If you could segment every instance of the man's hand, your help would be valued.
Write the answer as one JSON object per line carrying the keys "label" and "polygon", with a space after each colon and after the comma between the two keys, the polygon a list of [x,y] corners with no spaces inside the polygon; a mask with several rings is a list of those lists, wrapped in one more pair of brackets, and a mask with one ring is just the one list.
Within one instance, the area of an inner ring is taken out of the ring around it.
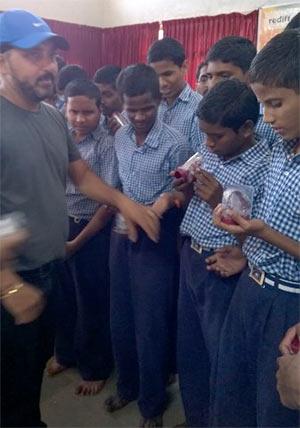
{"label": "man's hand", "polygon": [[223,189],[221,185],[215,178],[213,175],[202,169],[200,170],[196,170],[194,173],[196,179],[194,183],[194,190],[196,195],[202,200],[208,203],[213,210],[221,201],[223,193]]}
{"label": "man's hand", "polygon": [[280,352],[284,355],[290,355],[295,353],[294,349],[293,348],[293,341],[298,338],[299,342],[300,340],[300,323],[298,323],[287,330],[287,331],[279,346],[279,348]]}
{"label": "man's hand", "polygon": [[246,219],[236,212],[232,210],[226,210],[226,215],[229,215],[236,225],[224,223],[223,219],[223,214],[224,208],[222,204],[219,204],[215,209],[213,213],[213,221],[216,226],[225,230],[235,235],[253,236],[262,237],[266,230],[267,226],[263,220],[257,219]]}
{"label": "man's hand", "polygon": [[159,242],[160,225],[160,221],[157,215],[150,207],[146,207],[136,203],[129,199],[127,197],[119,207],[119,209],[125,220],[128,228],[128,236],[131,241],[136,242],[138,238],[138,234],[136,226],[140,226],[146,233],[151,240],[155,242]]}
{"label": "man's hand", "polygon": [[287,407],[291,409],[300,410],[300,353],[292,355],[286,354],[281,357],[277,358],[278,368],[276,375],[277,381],[277,389],[279,393],[282,404]]}
{"label": "man's hand", "polygon": [[207,270],[212,271],[219,275],[223,277],[229,277],[239,273],[245,268],[247,264],[247,260],[244,256],[242,252],[240,247],[234,246],[226,246],[216,250],[212,256],[206,258]]}
{"label": "man's hand", "polygon": [[17,248],[26,240],[28,236],[28,232],[24,229],[19,229],[19,230],[9,235],[5,236],[0,239],[0,266],[3,268],[7,266],[15,257]]}
{"label": "man's hand", "polygon": [[[41,314],[44,306],[44,302],[43,293],[37,288],[25,282],[16,274],[8,269],[1,271],[1,294],[2,296],[1,303],[5,308],[14,318],[16,324],[22,324],[31,322]],[[8,294],[8,292],[14,288],[14,283],[17,290],[14,294]]]}

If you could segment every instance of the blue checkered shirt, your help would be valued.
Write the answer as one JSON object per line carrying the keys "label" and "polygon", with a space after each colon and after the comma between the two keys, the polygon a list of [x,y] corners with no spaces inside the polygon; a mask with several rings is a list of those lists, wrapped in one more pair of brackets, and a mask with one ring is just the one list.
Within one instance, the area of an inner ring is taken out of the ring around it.
{"label": "blue checkered shirt", "polygon": [[[266,140],[257,141],[254,146],[237,156],[229,160],[223,160],[209,151],[204,145],[202,150],[203,162],[203,169],[209,172],[217,179],[224,189],[230,185],[238,184],[252,186],[254,190],[254,199],[257,203],[261,200],[263,193],[264,182],[267,175],[268,164],[270,157],[270,152]],[[212,221],[212,210],[208,203],[201,200],[198,196],[194,195],[188,207],[180,228],[181,234],[189,236],[202,246],[216,249],[228,245],[238,245],[234,236],[221,229],[215,227]]]}
{"label": "blue checkered shirt", "polygon": [[171,106],[164,100],[161,101],[158,112],[158,116],[160,120],[176,129],[184,135],[189,144],[190,151],[192,152],[192,139],[196,132],[196,128],[198,127],[198,122],[195,114],[200,101],[203,97],[198,93],[194,91],[187,83],[184,88]]}
{"label": "blue checkered shirt", "polygon": [[[259,116],[258,120],[255,127],[255,135],[258,140],[266,140],[271,150],[280,138],[273,130],[270,125],[263,121],[263,116]],[[191,140],[193,152],[201,152],[203,147],[205,143],[206,136],[204,132],[202,132],[199,126],[199,122],[197,120],[197,128],[193,132],[193,136]]]}
{"label": "blue checkered shirt", "polygon": [[[292,153],[293,142],[288,142],[281,139],[277,143],[272,152],[269,173],[266,180],[264,196],[257,217],[262,219],[270,226],[284,235],[289,237],[299,242],[300,238],[300,154],[294,155]],[[274,246],[262,240],[250,236],[245,243],[243,249],[250,263],[256,266],[267,273],[276,275],[286,280],[300,282],[300,263],[296,259]]]}
{"label": "blue checkered shirt", "polygon": [[[86,161],[93,172],[104,181],[108,184],[114,187],[118,187],[119,183],[117,161],[114,146],[114,137],[108,135],[100,124],[97,129],[83,139],[83,140],[76,144],[82,158]],[[80,192],[68,178],[66,188],[66,194],[67,206],[69,215],[75,216],[87,220],[91,219],[99,207],[99,203],[88,198]]]}
{"label": "blue checkered shirt", "polygon": [[135,130],[131,124],[125,126],[119,129],[115,136],[115,147],[118,160],[119,174],[122,185],[123,193],[135,201],[146,205],[151,204],[159,197],[161,193],[170,191],[172,188],[172,179],[169,175],[171,171],[185,162],[189,155],[185,138],[176,130],[163,123],[158,118],[147,136],[143,145],[139,146],[136,143]]}

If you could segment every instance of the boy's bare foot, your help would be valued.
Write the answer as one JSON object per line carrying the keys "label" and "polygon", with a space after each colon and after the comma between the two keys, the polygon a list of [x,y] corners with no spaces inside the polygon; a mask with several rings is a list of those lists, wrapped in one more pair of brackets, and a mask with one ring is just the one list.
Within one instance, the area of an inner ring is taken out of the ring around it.
{"label": "boy's bare foot", "polygon": [[105,408],[107,412],[112,413],[123,408],[124,407],[128,404],[130,403],[130,401],[121,397],[117,394],[114,395],[109,397],[105,400],[104,405]]}
{"label": "boy's bare foot", "polygon": [[101,392],[101,391],[104,387],[106,382],[106,380],[92,381],[88,381],[82,380],[76,388],[75,390],[75,394],[78,395],[84,395],[82,396],[91,395],[95,395]]}
{"label": "boy's bare foot", "polygon": [[147,428],[158,427],[162,427],[163,425],[163,420],[162,415],[159,415],[159,416],[152,418],[141,418],[139,426],[141,428]]}
{"label": "boy's bare foot", "polygon": [[58,362],[55,357],[53,357],[48,361],[46,369],[48,376],[52,377],[66,370],[69,367],[64,366],[59,363]]}

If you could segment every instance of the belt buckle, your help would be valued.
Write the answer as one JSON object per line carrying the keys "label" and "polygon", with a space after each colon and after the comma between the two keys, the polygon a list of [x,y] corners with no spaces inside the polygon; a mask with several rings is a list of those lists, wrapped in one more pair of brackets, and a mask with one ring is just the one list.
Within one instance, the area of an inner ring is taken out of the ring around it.
{"label": "belt buckle", "polygon": [[203,250],[203,247],[199,245],[194,241],[192,241],[191,244],[191,248],[199,254],[202,254]]}
{"label": "belt buckle", "polygon": [[250,272],[249,277],[255,281],[258,285],[263,286],[265,278],[265,272],[262,271],[254,266],[252,266]]}

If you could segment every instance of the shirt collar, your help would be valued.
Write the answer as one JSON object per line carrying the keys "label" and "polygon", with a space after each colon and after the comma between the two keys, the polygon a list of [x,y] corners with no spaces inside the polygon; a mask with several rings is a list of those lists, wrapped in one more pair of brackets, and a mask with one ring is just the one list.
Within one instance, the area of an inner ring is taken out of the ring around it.
{"label": "shirt collar", "polygon": [[[79,143],[85,142],[91,139],[93,140],[97,140],[101,137],[104,132],[103,128],[100,123],[99,123],[96,129],[89,134],[85,136],[82,140],[79,141]],[[70,128],[70,131],[73,137],[75,133],[73,128]]]}
{"label": "shirt collar", "polygon": [[183,102],[188,103],[190,99],[191,93],[193,92],[192,89],[188,83],[187,84],[186,82],[184,87],[173,103],[173,104],[169,106],[166,100],[164,98],[162,101],[167,107],[171,108],[176,104],[179,102]]}
{"label": "shirt collar", "polygon": [[[145,140],[143,145],[140,147],[148,146],[152,148],[157,148],[159,145],[159,135],[162,129],[163,125],[162,121],[157,118],[154,124],[150,130]],[[124,125],[126,126],[125,133],[133,139],[134,139],[135,135],[135,131],[133,125],[131,124],[127,124],[129,125]]]}
{"label": "shirt collar", "polygon": [[255,143],[252,147],[236,156],[223,162],[224,164],[232,162],[239,159],[243,161],[245,164],[252,165],[257,165],[258,160],[260,163],[263,156],[268,156],[270,155],[270,151],[267,140],[265,139],[255,139]]}
{"label": "shirt collar", "polygon": [[293,149],[298,140],[299,139],[288,140],[284,140],[282,137],[279,141],[279,145],[280,143],[285,154],[287,159],[290,160],[296,161],[298,164],[300,161],[300,153],[295,154],[293,153]]}

